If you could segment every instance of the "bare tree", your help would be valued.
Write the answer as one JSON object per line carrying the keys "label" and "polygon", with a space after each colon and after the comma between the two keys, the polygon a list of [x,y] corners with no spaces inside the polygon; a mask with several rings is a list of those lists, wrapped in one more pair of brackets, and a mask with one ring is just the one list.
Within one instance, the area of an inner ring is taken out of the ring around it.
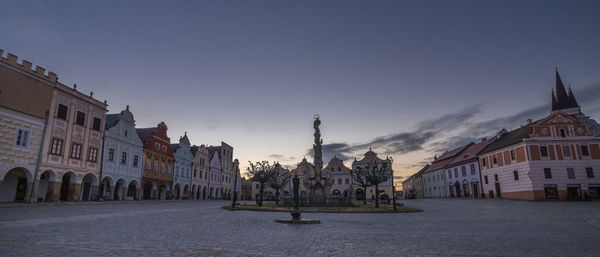
{"label": "bare tree", "polygon": [[388,165],[388,162],[384,162],[379,164],[371,160],[367,165],[366,171],[366,179],[370,184],[375,186],[375,192],[376,208],[380,207],[379,206],[379,199],[378,188],[379,184],[383,183],[389,180],[392,175],[391,165]]}
{"label": "bare tree", "polygon": [[270,187],[276,190],[276,205],[278,205],[279,201],[280,189],[286,186],[290,180],[290,172],[287,170],[282,168],[280,164],[276,162],[275,167],[275,171],[268,183]]}
{"label": "bare tree", "polygon": [[[356,183],[359,187],[363,188],[364,195],[363,200],[363,204],[366,205],[366,195],[367,187],[371,186],[371,184],[367,179],[368,173],[369,173],[367,169],[362,167],[357,167],[355,171],[352,174],[352,178],[355,184]],[[350,196],[354,192],[350,192]]]}
{"label": "bare tree", "polygon": [[254,164],[249,161],[250,166],[247,168],[247,172],[250,177],[252,181],[256,181],[260,183],[259,201],[258,203],[259,207],[262,207],[264,188],[264,184],[268,182],[275,173],[275,166],[270,164],[266,161],[257,162]]}

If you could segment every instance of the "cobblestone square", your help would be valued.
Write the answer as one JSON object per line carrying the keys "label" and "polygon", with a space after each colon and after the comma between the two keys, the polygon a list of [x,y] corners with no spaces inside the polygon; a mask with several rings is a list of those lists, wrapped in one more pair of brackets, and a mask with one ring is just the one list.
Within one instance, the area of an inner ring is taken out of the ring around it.
{"label": "cobblestone square", "polygon": [[423,209],[421,213],[387,214],[304,214],[304,217],[323,221],[321,225],[296,225],[275,223],[273,219],[290,217],[288,213],[272,212],[229,211],[219,208],[229,202],[221,201],[151,201],[75,204],[47,206],[0,206],[1,229],[0,256],[25,256],[42,255],[65,256],[119,255],[156,256],[190,255],[211,256],[460,256],[597,256],[600,251],[600,202],[535,202],[500,200],[466,200],[442,199],[405,201],[406,205]]}

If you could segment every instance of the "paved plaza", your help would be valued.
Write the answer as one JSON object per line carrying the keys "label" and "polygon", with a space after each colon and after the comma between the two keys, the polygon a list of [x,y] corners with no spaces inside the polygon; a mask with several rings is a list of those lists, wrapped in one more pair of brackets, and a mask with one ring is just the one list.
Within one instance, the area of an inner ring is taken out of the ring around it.
{"label": "paved plaza", "polygon": [[597,256],[600,252],[600,202],[533,202],[502,200],[467,200],[444,199],[404,201],[408,206],[420,208],[425,212],[396,214],[304,214],[306,218],[321,219],[322,225],[296,225],[275,223],[273,219],[290,217],[288,213],[239,211],[232,212],[219,208],[229,202],[221,201],[152,201],[76,204],[37,207],[6,205],[0,207],[0,256],[52,255],[56,256],[127,255],[151,256],[184,255],[223,256],[256,256],[261,255],[290,256]]}

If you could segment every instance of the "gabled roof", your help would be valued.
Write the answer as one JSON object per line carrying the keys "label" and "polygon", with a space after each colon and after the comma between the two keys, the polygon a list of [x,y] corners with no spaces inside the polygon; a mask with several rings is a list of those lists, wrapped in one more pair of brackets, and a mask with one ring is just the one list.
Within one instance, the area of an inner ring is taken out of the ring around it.
{"label": "gabled roof", "polygon": [[107,130],[112,127],[116,125],[118,123],[119,117],[120,114],[107,114],[106,117],[105,125],[105,129]]}
{"label": "gabled roof", "polygon": [[431,164],[427,170],[423,173],[427,173],[443,168],[451,162],[457,155],[461,153],[468,147],[474,143],[470,143],[454,149],[453,149],[443,154],[433,162]]}
{"label": "gabled roof", "polygon": [[140,128],[136,129],[137,134],[144,143],[153,136],[153,134],[157,132],[159,128],[157,127],[153,127],[149,128]]}
{"label": "gabled roof", "polygon": [[531,131],[531,123],[520,128],[511,131],[503,135],[499,138],[497,138],[488,144],[484,149],[480,151],[480,155],[481,154],[489,152],[511,145],[521,142],[525,138],[529,138]]}
{"label": "gabled roof", "polygon": [[477,158],[477,155],[488,145],[489,141],[490,140],[485,140],[479,143],[470,145],[465,151],[460,154],[449,163],[447,164],[450,165],[457,164]]}

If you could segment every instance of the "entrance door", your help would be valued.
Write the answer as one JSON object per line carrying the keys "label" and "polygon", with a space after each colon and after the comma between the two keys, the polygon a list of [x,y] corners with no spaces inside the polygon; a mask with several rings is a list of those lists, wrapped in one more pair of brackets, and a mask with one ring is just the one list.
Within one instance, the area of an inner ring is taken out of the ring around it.
{"label": "entrance door", "polygon": [[475,198],[479,198],[478,184],[472,184],[472,190],[474,199]]}
{"label": "entrance door", "polygon": [[64,175],[62,179],[61,185],[60,198],[61,201],[68,201],[69,199],[68,194],[69,196],[70,179],[70,175]]}
{"label": "entrance door", "polygon": [[497,198],[501,198],[502,197],[501,194],[500,183],[495,183],[496,195]]}
{"label": "entrance door", "polygon": [[573,186],[568,185],[567,188],[567,198],[570,200],[576,200],[581,199],[581,192],[580,187],[579,185]]}
{"label": "entrance door", "polygon": [[143,194],[143,198],[144,200],[148,200],[152,198],[151,197],[153,187],[151,183],[147,183],[144,185]]}
{"label": "entrance door", "polygon": [[18,180],[16,193],[15,197],[15,201],[24,201],[25,199],[26,190],[27,184],[27,179],[22,177],[19,177]]}
{"label": "entrance door", "polygon": [[84,183],[83,190],[83,201],[87,201],[89,200],[91,184],[89,183]]}

